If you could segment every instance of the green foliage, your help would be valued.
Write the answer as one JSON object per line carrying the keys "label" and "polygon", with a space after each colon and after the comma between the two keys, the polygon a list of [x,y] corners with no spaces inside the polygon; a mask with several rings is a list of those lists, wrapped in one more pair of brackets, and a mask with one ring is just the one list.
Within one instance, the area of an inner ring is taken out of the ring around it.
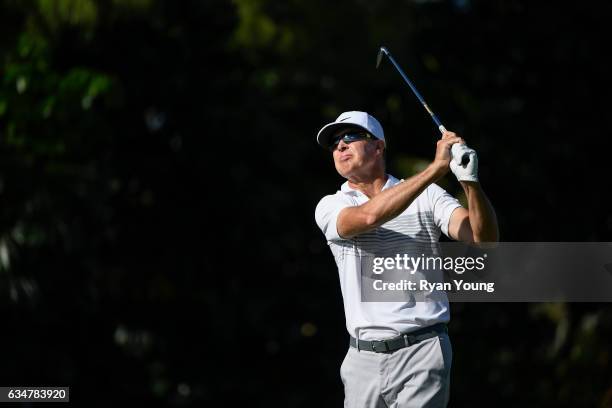
{"label": "green foliage", "polygon": [[270,2],[263,0],[233,0],[239,18],[239,22],[233,36],[232,42],[233,46],[244,48],[245,50],[256,49],[272,49],[280,53],[288,53],[294,44],[295,33],[294,28],[282,23],[277,22],[264,11]]}
{"label": "green foliage", "polygon": [[56,63],[51,57],[48,42],[40,35],[25,31],[19,36],[15,49],[6,56],[3,69],[4,73],[0,95],[0,114],[8,117],[4,123],[5,143],[18,149],[25,154],[34,153],[41,156],[60,153],[65,150],[66,135],[53,131],[53,118],[62,122],[71,121],[77,123],[84,120],[83,111],[90,109],[95,100],[108,94],[114,85],[111,77],[94,69],[75,66],[63,71],[55,67]]}
{"label": "green foliage", "polygon": [[38,10],[45,21],[52,29],[57,29],[64,25],[69,25],[80,26],[84,28],[92,28],[96,23],[98,16],[98,6],[96,0],[37,0]]}

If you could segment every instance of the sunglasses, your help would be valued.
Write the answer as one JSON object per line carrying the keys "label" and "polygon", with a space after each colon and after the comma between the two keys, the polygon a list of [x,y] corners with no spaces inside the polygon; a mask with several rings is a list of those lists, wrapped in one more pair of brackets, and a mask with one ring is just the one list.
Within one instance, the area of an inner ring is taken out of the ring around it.
{"label": "sunglasses", "polygon": [[372,137],[369,133],[365,132],[349,132],[333,139],[329,147],[331,151],[334,151],[337,147],[341,140],[345,142],[343,143],[349,144],[353,142],[361,140],[372,139]]}

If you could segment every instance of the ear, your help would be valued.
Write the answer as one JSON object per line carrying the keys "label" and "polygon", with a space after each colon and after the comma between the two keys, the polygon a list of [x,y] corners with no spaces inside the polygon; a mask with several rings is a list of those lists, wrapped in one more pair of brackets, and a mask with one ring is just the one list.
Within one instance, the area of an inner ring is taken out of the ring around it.
{"label": "ear", "polygon": [[381,140],[376,140],[376,147],[377,151],[380,151],[381,155],[383,154],[385,147],[384,142]]}

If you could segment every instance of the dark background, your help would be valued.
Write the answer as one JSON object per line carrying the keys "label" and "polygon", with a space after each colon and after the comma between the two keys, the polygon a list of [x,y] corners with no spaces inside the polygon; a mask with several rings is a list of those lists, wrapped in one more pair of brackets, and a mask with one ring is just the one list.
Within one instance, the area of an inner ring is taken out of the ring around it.
{"label": "dark background", "polygon": [[[338,370],[348,345],[337,272],[332,257],[314,221],[314,209],[320,197],[335,192],[341,183],[328,153],[314,143],[317,130],[345,110],[369,110],[383,123],[388,140],[388,171],[400,177],[408,176],[433,157],[438,131],[388,61],[375,70],[377,47],[386,44],[447,127],[461,134],[479,154],[481,183],[496,207],[503,241],[611,241],[609,94],[609,4],[603,3],[466,0],[444,1],[320,1],[4,0],[0,1],[0,308],[0,385],[69,385],[74,404],[103,407],[123,399],[142,406],[239,406],[285,407],[342,406],[343,392]],[[612,311],[608,304],[479,304],[452,304],[451,338],[455,349],[450,406],[612,407]],[[461,197],[458,184],[451,175],[440,184]]]}

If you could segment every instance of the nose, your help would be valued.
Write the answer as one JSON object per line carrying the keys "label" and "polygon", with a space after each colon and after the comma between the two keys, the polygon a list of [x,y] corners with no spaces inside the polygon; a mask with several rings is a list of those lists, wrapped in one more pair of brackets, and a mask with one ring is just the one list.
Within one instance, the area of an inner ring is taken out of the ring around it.
{"label": "nose", "polygon": [[338,149],[341,153],[342,152],[348,148],[348,144],[343,141],[345,140],[340,140],[337,146],[337,151]]}

